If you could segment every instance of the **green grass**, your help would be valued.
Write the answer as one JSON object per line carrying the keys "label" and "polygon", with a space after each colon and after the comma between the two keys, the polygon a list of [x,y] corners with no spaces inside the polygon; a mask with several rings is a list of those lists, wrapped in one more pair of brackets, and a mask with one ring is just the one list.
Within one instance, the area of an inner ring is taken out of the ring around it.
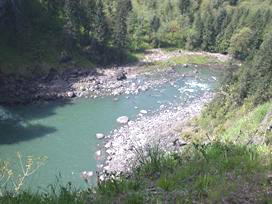
{"label": "green grass", "polygon": [[208,56],[196,55],[183,55],[185,56],[175,57],[169,60],[172,61],[176,64],[210,64],[217,63],[217,61]]}
{"label": "green grass", "polygon": [[157,61],[152,64],[156,66],[156,67],[160,67],[162,69],[180,64],[188,64],[207,65],[225,65],[225,62],[222,62],[215,58],[215,57],[196,54],[189,55],[185,54],[184,55],[176,57],[173,57],[169,59],[166,61]]}
{"label": "green grass", "polygon": [[0,203],[3,204],[57,204],[55,203],[64,204],[85,204],[88,199],[89,194],[88,191],[80,191],[77,189],[72,187],[72,185],[68,184],[64,186],[51,185],[46,191],[34,193],[29,191],[18,193],[20,194],[6,193],[4,196],[0,197]]}
{"label": "green grass", "polygon": [[[269,115],[267,121],[263,121],[266,116],[271,110],[272,106],[272,102],[268,102],[258,106],[254,108],[250,102],[240,107],[237,107],[232,110],[225,110],[225,106],[220,106],[218,105],[212,106],[213,112],[209,107],[204,111],[201,117],[198,118],[192,123],[198,127],[194,129],[198,132],[191,131],[188,133],[188,138],[191,138],[194,134],[194,138],[202,140],[212,139],[223,142],[233,142],[239,144],[246,144],[248,143],[261,144],[265,141],[270,141],[271,133],[267,129],[271,124],[271,120]],[[216,111],[213,110],[216,108]]]}
{"label": "green grass", "polygon": [[[224,131],[222,135],[222,139],[224,140],[228,140],[232,141],[235,140],[240,143],[244,143],[249,141],[254,134],[258,132],[259,134],[264,130],[259,130],[260,124],[269,110],[272,106],[272,104],[271,103],[268,103],[261,105],[254,109],[254,110],[239,117],[238,113],[235,118],[230,118],[232,119],[227,120],[224,126]],[[269,124],[264,124],[267,125]]]}
{"label": "green grass", "polygon": [[[119,176],[117,179],[109,175],[107,180],[99,182],[97,186],[84,191],[80,191],[73,189],[71,185],[63,186],[53,186],[47,192],[34,194],[27,192],[23,192],[14,196],[9,193],[0,198],[0,203],[18,203],[22,204],[43,203],[110,203],[160,203],[164,202],[169,203],[221,203],[222,199],[230,203],[234,202],[239,203],[243,202],[256,203],[270,203],[267,191],[272,191],[272,187],[268,180],[267,176],[272,169],[271,156],[271,152],[263,150],[260,146],[250,145],[238,145],[231,143],[216,143],[210,144],[197,144],[187,145],[182,154],[165,155],[156,148],[151,148],[146,158],[141,158],[141,152],[139,152],[140,166],[136,167],[132,174]],[[60,193],[57,193],[56,187]]]}

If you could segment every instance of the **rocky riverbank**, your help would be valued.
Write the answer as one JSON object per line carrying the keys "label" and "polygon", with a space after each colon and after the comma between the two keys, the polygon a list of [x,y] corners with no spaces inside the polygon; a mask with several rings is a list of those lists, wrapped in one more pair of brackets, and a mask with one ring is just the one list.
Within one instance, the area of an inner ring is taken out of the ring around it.
{"label": "rocky riverbank", "polygon": [[[166,153],[175,152],[179,152],[186,143],[182,138],[182,133],[185,123],[191,118],[199,114],[205,104],[212,99],[214,93],[206,92],[202,97],[188,103],[182,104],[175,106],[168,107],[161,105],[159,111],[153,115],[149,113],[147,115],[145,110],[140,111],[136,120],[130,121],[125,125],[122,126],[118,129],[113,130],[110,134],[106,136],[104,147],[98,153],[104,152],[106,159],[104,166],[99,166],[99,170],[105,173],[113,172],[118,173],[123,172],[125,173],[130,171],[137,163],[137,157],[140,151],[144,156],[151,147],[158,146],[160,150]],[[102,174],[100,179],[104,179],[104,175]]]}
{"label": "rocky riverbank", "polygon": [[[5,76],[0,73],[0,104],[6,104],[10,105],[15,104],[21,104],[62,99],[69,99],[77,97],[95,98],[101,96],[111,95],[116,96],[123,94],[137,94],[142,91],[145,91],[155,86],[171,81],[172,78],[190,76],[195,75],[197,71],[196,69],[197,65],[183,65],[186,67],[195,67],[194,71],[191,70],[181,75],[177,73],[175,67],[171,67],[161,70],[156,68],[156,72],[150,73],[149,66],[153,63],[159,61],[166,61],[172,57],[187,55],[192,55],[192,52],[179,51],[167,52],[160,49],[148,50],[142,59],[137,63],[124,66],[106,68],[86,69],[77,68],[76,65],[60,74],[56,69],[52,68],[46,76],[33,78],[31,79],[13,75]],[[222,62],[229,60],[227,56],[218,54],[202,53],[194,53],[198,55],[210,55]],[[164,75],[162,76],[169,75],[169,77],[158,77]]]}

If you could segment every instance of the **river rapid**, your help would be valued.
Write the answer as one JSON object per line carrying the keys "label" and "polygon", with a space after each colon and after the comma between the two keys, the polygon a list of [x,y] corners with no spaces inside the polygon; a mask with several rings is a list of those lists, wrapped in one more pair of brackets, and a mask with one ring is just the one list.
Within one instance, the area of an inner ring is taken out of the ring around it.
{"label": "river rapid", "polygon": [[[83,178],[81,178],[82,172],[94,172],[107,169],[112,170],[122,170],[123,166],[118,165],[116,162],[121,162],[123,154],[127,152],[118,152],[120,145],[128,145],[121,141],[113,147],[104,148],[105,144],[111,145],[121,138],[123,141],[132,134],[131,130],[142,129],[149,128],[160,128],[161,123],[148,123],[148,121],[154,121],[161,117],[164,124],[170,124],[174,117],[185,117],[181,112],[190,108],[186,117],[190,116],[190,110],[192,115],[199,113],[203,103],[208,101],[211,97],[211,93],[217,88],[223,72],[217,70],[201,67],[195,68],[185,68],[179,65],[175,69],[179,77],[169,78],[174,75],[163,74],[156,76],[148,76],[137,78],[137,80],[153,80],[165,81],[165,83],[159,83],[151,88],[133,95],[130,94],[114,96],[107,96],[95,98],[81,98],[26,105],[19,105],[8,107],[0,106],[0,159],[11,161],[15,169],[18,167],[16,160],[16,152],[20,152],[23,155],[44,156],[48,157],[46,164],[39,169],[36,173],[29,177],[24,187],[36,190],[43,189],[58,180],[64,184],[70,182],[75,186],[83,188],[87,186]],[[122,126],[115,121],[119,116],[128,116],[131,125]],[[105,134],[105,138],[100,140],[95,137],[97,133]],[[189,71],[194,72],[194,75],[187,76],[182,74]],[[96,153],[101,150],[101,155]],[[112,150],[117,153],[112,155]],[[134,133],[139,135],[139,131]]]}

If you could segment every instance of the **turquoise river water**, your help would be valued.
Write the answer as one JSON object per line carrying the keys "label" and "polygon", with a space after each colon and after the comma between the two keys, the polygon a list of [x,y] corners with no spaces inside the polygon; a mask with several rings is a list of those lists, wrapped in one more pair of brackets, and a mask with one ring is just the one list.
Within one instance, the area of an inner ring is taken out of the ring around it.
{"label": "turquoise river water", "polygon": [[120,96],[117,101],[112,97],[106,97],[94,99],[77,99],[67,102],[60,101],[47,103],[42,105],[33,105],[6,107],[0,107],[0,160],[10,160],[16,170],[17,167],[16,152],[20,152],[24,156],[30,155],[35,156],[47,156],[49,160],[36,173],[29,177],[24,188],[39,189],[45,189],[49,184],[56,183],[57,178],[61,178],[63,184],[71,182],[78,187],[82,187],[86,186],[85,182],[80,178],[80,172],[85,171],[96,171],[97,162],[95,153],[101,146],[103,142],[96,139],[96,133],[108,134],[112,130],[120,126],[116,123],[116,118],[123,115],[127,115],[132,121],[136,116],[140,110],[145,109],[154,114],[162,104],[166,105],[180,103],[198,98],[208,90],[213,90],[218,84],[221,73],[218,71],[206,69],[199,69],[199,78],[187,77],[180,79],[174,81],[174,86],[169,83],[134,96]]}

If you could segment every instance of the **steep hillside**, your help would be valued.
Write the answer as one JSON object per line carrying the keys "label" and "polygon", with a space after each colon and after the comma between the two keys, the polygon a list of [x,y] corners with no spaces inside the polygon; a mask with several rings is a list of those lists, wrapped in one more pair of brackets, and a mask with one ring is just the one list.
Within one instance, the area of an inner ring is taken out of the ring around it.
{"label": "steep hillside", "polygon": [[108,1],[84,0],[79,2],[74,0],[48,1],[27,0],[21,1],[1,0],[0,7],[0,35],[1,39],[0,46],[0,61],[2,73],[33,73],[47,70],[53,67],[60,69],[65,68],[69,62],[84,67],[92,67],[96,64],[104,64],[119,63],[128,60],[125,51],[132,51],[155,47],[174,47],[203,50],[214,52],[230,53],[235,57],[243,60],[252,55],[259,49],[266,35],[271,29],[271,1],[267,0],[260,1],[246,0],[242,1],[234,0],[161,0],[150,0],[146,1],[138,0],[118,0]]}
{"label": "steep hillside", "polygon": [[[33,63],[38,71],[44,67],[56,66],[62,69],[82,63],[88,67],[93,63],[100,64],[123,62],[126,58],[129,51],[140,52],[147,48],[160,47],[173,47],[229,54],[242,63],[240,67],[230,62],[223,83],[213,99],[203,111],[201,115],[183,125],[179,135],[187,142],[182,152],[168,155],[162,152],[153,145],[145,156],[138,150],[139,158],[138,165],[128,174],[106,174],[106,180],[97,179],[97,186],[84,191],[76,191],[69,185],[59,188],[61,194],[56,194],[56,186],[52,186],[51,191],[39,194],[27,193],[6,193],[0,200],[7,203],[271,203],[272,181],[272,163],[271,159],[272,145],[272,39],[272,0],[120,0],[84,0],[79,3],[75,0],[49,1],[26,0],[18,6],[19,14],[12,3],[21,1],[6,1],[6,11],[0,0],[0,12],[1,24],[1,34],[0,51],[0,63],[2,71],[8,73],[18,73],[24,64],[27,72],[35,72]],[[178,59],[182,62],[188,63],[187,59]]]}
{"label": "steep hillside", "polygon": [[57,1],[51,0],[47,1],[29,0],[20,1],[2,0],[0,4],[0,11],[1,15],[0,22],[0,59],[1,71],[8,74],[22,74],[26,75],[45,74],[53,67],[58,70],[62,70],[66,68],[80,67],[85,68],[92,68],[95,64],[104,65],[123,62],[127,60],[127,55],[125,51],[126,41],[126,21],[128,13],[131,9],[128,1],[120,1],[116,6],[119,10],[112,13],[106,13],[106,5],[101,1],[89,0],[81,1],[69,0]]}

